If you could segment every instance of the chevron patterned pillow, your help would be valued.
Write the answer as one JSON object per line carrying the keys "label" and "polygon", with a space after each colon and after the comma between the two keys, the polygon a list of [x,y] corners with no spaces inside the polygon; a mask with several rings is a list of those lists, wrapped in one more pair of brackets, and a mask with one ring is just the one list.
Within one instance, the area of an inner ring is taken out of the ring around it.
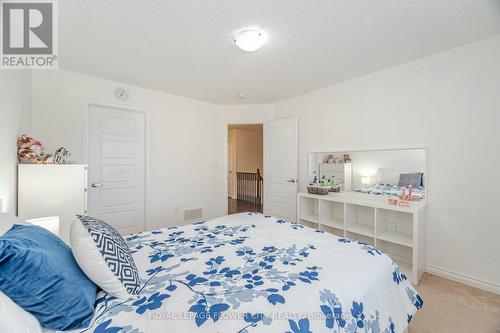
{"label": "chevron patterned pillow", "polygon": [[139,285],[140,281],[138,271],[128,246],[126,242],[123,238],[115,229],[105,222],[92,217],[78,215],[71,225],[71,246],[74,257],[82,270],[93,282],[110,295],[124,300],[136,297],[139,291]]}

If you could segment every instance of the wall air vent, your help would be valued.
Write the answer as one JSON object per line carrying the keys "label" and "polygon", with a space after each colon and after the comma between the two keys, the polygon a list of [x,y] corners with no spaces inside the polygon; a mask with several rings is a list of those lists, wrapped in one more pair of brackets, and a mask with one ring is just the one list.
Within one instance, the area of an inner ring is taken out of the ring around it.
{"label": "wall air vent", "polygon": [[187,222],[191,222],[200,220],[204,217],[203,216],[202,208],[194,208],[196,209],[192,209],[186,210],[184,212],[184,221]]}

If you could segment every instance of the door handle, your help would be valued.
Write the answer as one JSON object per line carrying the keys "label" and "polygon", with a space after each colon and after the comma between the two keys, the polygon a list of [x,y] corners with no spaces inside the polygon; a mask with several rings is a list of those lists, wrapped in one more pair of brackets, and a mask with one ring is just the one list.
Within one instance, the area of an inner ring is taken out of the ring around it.
{"label": "door handle", "polygon": [[294,183],[297,181],[294,179],[290,179],[286,181],[290,183]]}
{"label": "door handle", "polygon": [[93,183],[91,186],[95,188],[99,187],[103,187],[105,185],[101,183]]}

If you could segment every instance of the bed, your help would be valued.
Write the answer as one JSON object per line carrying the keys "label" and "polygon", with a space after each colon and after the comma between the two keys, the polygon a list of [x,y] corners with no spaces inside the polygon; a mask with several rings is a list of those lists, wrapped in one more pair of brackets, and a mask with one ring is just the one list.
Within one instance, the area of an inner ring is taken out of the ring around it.
{"label": "bed", "polygon": [[[399,196],[403,188],[402,186],[385,183],[380,183],[369,186],[357,188],[352,191],[358,193],[374,195],[391,196]],[[425,190],[423,186],[416,186],[412,188],[413,194],[422,198],[425,198]],[[408,189],[405,190],[408,191]]]}
{"label": "bed", "polygon": [[216,332],[252,333],[257,332],[378,332],[385,333],[405,331],[414,314],[423,304],[422,299],[391,259],[378,249],[363,243],[339,237],[277,218],[256,213],[244,213],[179,227],[175,227],[130,235],[126,240],[132,252],[141,277],[141,287],[138,299],[123,301],[98,292],[95,312],[90,327],[79,332],[99,333]]}

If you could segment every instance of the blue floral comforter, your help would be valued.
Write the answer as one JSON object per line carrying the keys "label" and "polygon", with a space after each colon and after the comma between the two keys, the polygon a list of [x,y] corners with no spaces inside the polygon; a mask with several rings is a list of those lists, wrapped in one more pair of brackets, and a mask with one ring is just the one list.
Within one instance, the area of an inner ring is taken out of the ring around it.
{"label": "blue floral comforter", "polygon": [[[404,187],[397,185],[383,183],[379,183],[371,186],[358,188],[357,188],[352,191],[359,193],[375,195],[379,195],[395,197],[399,197],[400,193]],[[423,186],[413,187],[413,194],[422,197],[420,198],[425,198],[425,189]],[[408,193],[407,188],[405,193]]]}
{"label": "blue floral comforter", "polygon": [[274,332],[306,333],[311,332],[404,332],[415,312],[423,306],[423,300],[389,257],[374,247],[262,214],[244,213],[186,226],[163,229],[131,235],[127,239],[141,276],[142,284],[139,299],[122,301],[101,292],[98,296],[94,318],[90,327],[82,332],[106,333],[223,332],[245,333]]}

